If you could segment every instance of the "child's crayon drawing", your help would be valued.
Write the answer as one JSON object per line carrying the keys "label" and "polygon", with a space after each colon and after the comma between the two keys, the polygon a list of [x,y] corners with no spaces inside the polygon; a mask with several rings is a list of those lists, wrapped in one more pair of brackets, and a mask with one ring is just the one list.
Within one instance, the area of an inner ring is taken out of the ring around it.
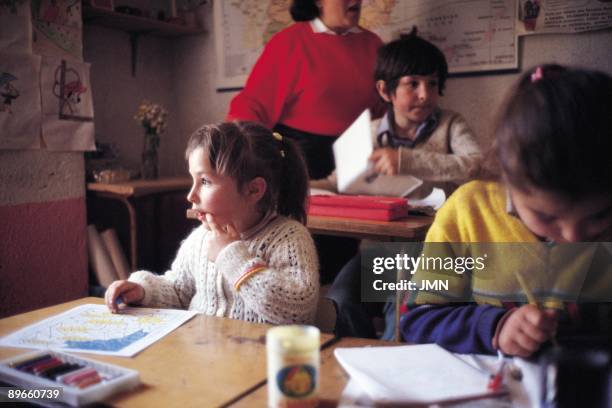
{"label": "child's crayon drawing", "polygon": [[11,107],[12,102],[19,97],[20,94],[18,90],[12,83],[17,80],[17,77],[10,73],[6,72],[2,72],[0,75],[0,96],[2,99],[2,104],[0,107],[0,112],[6,112],[9,114],[13,114]]}
{"label": "child's crayon drawing", "polygon": [[0,339],[0,345],[7,346],[40,349],[59,349],[76,352],[123,356],[132,356],[175,329],[195,315],[195,312],[165,309],[137,308],[124,308],[120,314],[111,314],[104,305],[89,304],[76,307],[66,312],[39,322]]}

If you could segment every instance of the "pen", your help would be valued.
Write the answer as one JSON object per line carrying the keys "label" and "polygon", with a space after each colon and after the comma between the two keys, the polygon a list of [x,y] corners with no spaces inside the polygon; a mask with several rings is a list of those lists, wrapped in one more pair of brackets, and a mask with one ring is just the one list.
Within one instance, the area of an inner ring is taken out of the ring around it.
{"label": "pen", "polygon": [[[515,271],[515,275],[519,284],[520,285],[528,300],[529,304],[534,305],[538,307],[540,307],[540,306],[537,300],[531,291],[529,287],[525,281],[522,275],[517,271]],[[556,347],[558,346],[557,339],[553,336],[551,339],[552,344]]]}

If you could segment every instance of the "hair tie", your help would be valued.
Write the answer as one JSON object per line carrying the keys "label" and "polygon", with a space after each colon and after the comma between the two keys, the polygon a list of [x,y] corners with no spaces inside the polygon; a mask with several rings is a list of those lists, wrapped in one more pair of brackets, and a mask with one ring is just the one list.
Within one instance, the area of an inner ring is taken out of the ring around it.
{"label": "hair tie", "polygon": [[[283,137],[280,133],[276,132],[273,132],[272,134],[273,136],[277,141],[282,143],[283,141]],[[285,150],[281,148],[280,153],[281,157],[284,158],[285,158]]]}
{"label": "hair tie", "polygon": [[535,70],[531,75],[531,82],[534,83],[542,79],[543,77],[543,70],[541,66],[538,66]]}

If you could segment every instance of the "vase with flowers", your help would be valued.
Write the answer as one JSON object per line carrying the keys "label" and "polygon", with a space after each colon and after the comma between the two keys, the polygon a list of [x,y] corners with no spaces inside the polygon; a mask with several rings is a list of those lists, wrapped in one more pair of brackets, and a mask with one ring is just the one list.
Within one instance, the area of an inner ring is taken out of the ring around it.
{"label": "vase with flowers", "polygon": [[145,130],[141,166],[141,175],[143,179],[155,179],[159,177],[158,162],[158,148],[160,144],[160,135],[165,131],[166,125],[167,111],[161,105],[155,104],[145,100],[140,105],[134,118],[141,123]]}

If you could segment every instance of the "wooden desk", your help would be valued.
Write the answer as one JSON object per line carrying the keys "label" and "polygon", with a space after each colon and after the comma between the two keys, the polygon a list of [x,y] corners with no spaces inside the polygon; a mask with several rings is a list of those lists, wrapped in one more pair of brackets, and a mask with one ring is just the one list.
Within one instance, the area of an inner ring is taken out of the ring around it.
{"label": "wooden desk", "polygon": [[132,200],[135,198],[153,194],[164,193],[178,191],[189,191],[192,181],[188,178],[163,178],[154,180],[135,180],[119,183],[87,183],[87,190],[96,196],[117,200],[121,202],[126,206],[128,213],[130,225],[129,233],[130,235],[130,265],[132,270],[138,270],[138,227],[136,209]]}
{"label": "wooden desk", "polygon": [[[334,217],[314,216],[308,215],[307,226],[311,233],[316,234],[353,237],[360,239],[369,239],[381,241],[394,241],[398,240],[411,241],[415,241],[424,239],[426,233],[433,221],[433,217],[425,216],[410,216],[398,220],[390,221],[378,221],[354,219]],[[186,212],[186,217],[190,219],[197,219],[197,212],[189,208]]]}
{"label": "wooden desk", "polygon": [[[267,376],[266,369],[265,334],[270,325],[249,323],[242,321],[198,315],[133,358],[115,357],[78,353],[89,358],[133,369],[138,370],[143,386],[132,392],[118,395],[105,402],[118,407],[152,407],[181,406],[197,407],[222,405],[238,399],[262,385]],[[86,298],[14,316],[0,320],[0,337],[40,320],[65,311],[78,305],[89,303],[103,303],[101,298]],[[0,360],[30,351],[25,349],[0,347]],[[331,340],[331,335],[321,334],[322,342]]]}
{"label": "wooden desk", "polygon": [[412,216],[392,221],[382,221],[364,220],[334,217],[314,216],[308,216],[308,221],[307,225],[310,231],[314,234],[330,235],[351,237],[361,239],[369,239],[383,241],[395,241],[399,240],[410,241],[422,240],[433,221],[433,217],[425,216]]}
{"label": "wooden desk", "polygon": [[[349,378],[334,356],[334,350],[339,347],[389,346],[398,346],[398,343],[370,339],[350,338],[343,338],[321,351],[320,373],[319,396],[321,401],[320,407],[336,407],[343,390],[348,382]],[[264,407],[267,403],[268,394],[267,385],[264,385],[245,396],[234,404],[233,407]]]}

